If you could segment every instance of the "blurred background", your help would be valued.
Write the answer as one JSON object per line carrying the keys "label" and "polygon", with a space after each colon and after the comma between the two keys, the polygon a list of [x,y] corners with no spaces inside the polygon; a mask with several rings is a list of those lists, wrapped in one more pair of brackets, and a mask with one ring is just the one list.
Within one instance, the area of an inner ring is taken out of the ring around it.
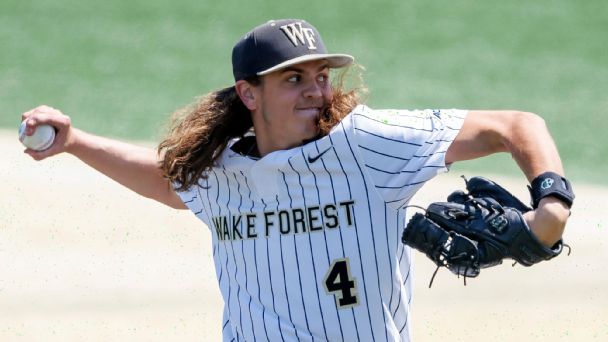
{"label": "blurred background", "polygon": [[[536,112],[546,119],[563,154],[569,176],[575,180],[606,183],[608,146],[602,138],[608,126],[608,116],[602,113],[608,106],[608,3],[602,0],[474,1],[306,1],[298,2],[272,1],[147,1],[3,0],[0,4],[0,100],[1,105],[0,126],[15,130],[20,120],[19,114],[38,104],[49,104],[69,114],[77,126],[101,134],[131,139],[158,141],[163,134],[168,115],[203,94],[232,83],[230,58],[232,45],[249,29],[272,18],[298,17],[307,19],[320,30],[329,49],[352,54],[367,70],[364,75],[370,90],[368,105],[379,108],[428,108],[517,109]],[[515,172],[511,162],[490,162],[471,163],[475,169]]]}
{"label": "blurred background", "polygon": [[[249,29],[272,18],[305,18],[319,29],[329,50],[352,54],[365,69],[364,78],[370,92],[366,104],[378,108],[434,108],[515,109],[535,112],[544,117],[558,145],[569,178],[592,195],[579,195],[577,221],[582,225],[570,238],[582,243],[583,256],[519,273],[506,268],[476,283],[489,294],[479,308],[492,308],[492,302],[508,304],[508,316],[518,318],[505,326],[500,312],[477,310],[470,297],[477,290],[450,281],[439,288],[440,302],[432,301],[433,293],[424,289],[427,282],[423,257],[418,286],[425,290],[413,303],[420,319],[415,326],[417,340],[471,339],[474,333],[461,326],[445,326],[443,313],[461,309],[462,324],[485,327],[480,337],[498,340],[608,340],[608,316],[604,277],[595,262],[605,255],[606,222],[602,214],[608,169],[606,140],[608,96],[608,2],[600,0],[476,1],[325,1],[149,1],[1,0],[0,5],[0,135],[2,145],[0,215],[0,340],[32,341],[75,340],[216,340],[221,306],[210,261],[209,234],[191,215],[167,209],[131,194],[66,155],[38,164],[23,156],[16,137],[21,113],[41,104],[51,105],[70,115],[75,126],[91,132],[154,146],[163,136],[170,114],[202,94],[232,84],[230,57],[233,44]],[[509,155],[501,155],[455,165],[451,174],[489,174],[513,180],[525,199],[524,179]],[[563,292],[523,309],[510,299],[538,296],[540,276],[562,284]],[[505,283],[523,274],[532,278],[517,296],[504,289]],[[500,286],[501,298],[490,296],[494,286]],[[448,190],[463,184],[450,178]],[[565,273],[561,267],[588,275]],[[529,330],[536,323],[544,329]]]}

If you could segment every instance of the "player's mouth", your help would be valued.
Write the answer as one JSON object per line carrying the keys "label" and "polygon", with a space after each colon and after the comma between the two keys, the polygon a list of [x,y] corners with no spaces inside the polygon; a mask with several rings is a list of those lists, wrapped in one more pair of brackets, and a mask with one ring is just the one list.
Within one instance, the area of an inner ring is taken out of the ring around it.
{"label": "player's mouth", "polygon": [[317,117],[319,116],[321,112],[323,107],[321,106],[313,106],[309,107],[302,107],[296,108],[296,113],[300,115]]}

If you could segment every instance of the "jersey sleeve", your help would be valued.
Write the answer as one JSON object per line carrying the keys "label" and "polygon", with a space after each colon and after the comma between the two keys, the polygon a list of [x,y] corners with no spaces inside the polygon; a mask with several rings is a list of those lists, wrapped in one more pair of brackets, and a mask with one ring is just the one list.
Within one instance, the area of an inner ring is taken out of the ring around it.
{"label": "jersey sleeve", "polygon": [[438,174],[448,170],[444,159],[448,148],[462,127],[467,111],[454,109],[429,110],[375,110],[361,105],[350,114],[350,131],[358,151],[358,158],[362,168],[365,169],[377,192],[390,206],[396,209],[406,204],[421,186]]}
{"label": "jersey sleeve", "polygon": [[179,183],[175,182],[172,183],[173,188],[175,189],[177,194],[190,211],[191,211],[201,220],[209,227],[209,219],[206,215],[205,208],[203,202],[201,190],[205,190],[201,183],[206,181],[200,180],[198,185],[194,185],[184,191],[177,191],[178,186],[179,188]]}

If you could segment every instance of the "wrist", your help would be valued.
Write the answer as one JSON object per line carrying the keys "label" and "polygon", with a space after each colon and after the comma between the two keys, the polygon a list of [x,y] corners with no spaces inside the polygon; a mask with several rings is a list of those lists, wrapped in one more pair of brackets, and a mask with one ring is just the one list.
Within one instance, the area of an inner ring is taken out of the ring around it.
{"label": "wrist", "polygon": [[569,208],[571,207],[575,196],[569,181],[561,175],[554,172],[548,171],[539,175],[533,179],[529,187],[530,192],[532,199],[532,204],[533,208],[537,208],[539,205],[541,200],[548,197],[561,200]]}
{"label": "wrist", "polygon": [[569,206],[565,202],[560,199],[553,197],[546,197],[541,199],[538,206],[537,211],[542,211],[558,220],[562,221],[565,223],[569,216],[571,212]]}
{"label": "wrist", "polygon": [[570,214],[570,211],[567,205],[559,199],[552,197],[544,197],[539,203],[539,207],[535,210],[525,214],[526,220],[532,231],[539,241],[549,248],[561,239],[566,223]]}
{"label": "wrist", "polygon": [[77,155],[80,146],[82,145],[84,132],[75,128],[70,127],[68,133],[66,134],[66,138],[64,148],[65,152],[73,155]]}

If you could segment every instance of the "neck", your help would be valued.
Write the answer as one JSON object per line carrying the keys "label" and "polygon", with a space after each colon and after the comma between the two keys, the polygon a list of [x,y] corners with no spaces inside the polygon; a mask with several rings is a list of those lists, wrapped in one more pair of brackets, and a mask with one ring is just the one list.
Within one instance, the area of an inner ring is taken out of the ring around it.
{"label": "neck", "polygon": [[256,134],[256,140],[257,150],[259,153],[260,157],[264,157],[266,155],[279,150],[285,150],[299,146],[300,144],[291,144],[293,145],[285,144],[277,144],[262,138]]}

